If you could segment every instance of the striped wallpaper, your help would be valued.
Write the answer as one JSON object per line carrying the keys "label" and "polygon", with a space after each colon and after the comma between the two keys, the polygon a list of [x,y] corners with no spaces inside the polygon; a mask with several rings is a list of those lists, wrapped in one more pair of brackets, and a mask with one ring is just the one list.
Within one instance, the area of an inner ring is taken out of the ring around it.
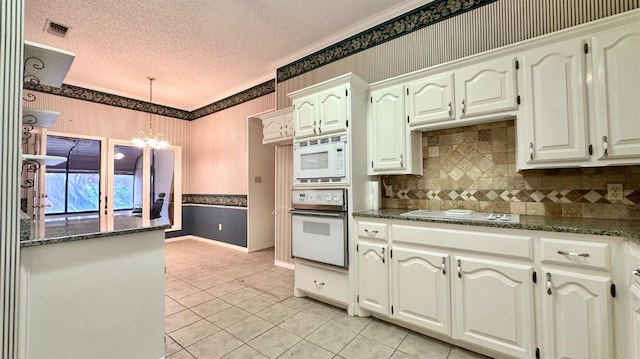
{"label": "striped wallpaper", "polygon": [[292,105],[287,93],[333,78],[348,72],[354,73],[369,83],[375,82],[511,44],[640,7],[640,0],[499,0],[449,19],[429,26],[340,60],[287,80],[276,83],[277,109],[285,108]]}
{"label": "striped wallpaper", "polygon": [[293,145],[287,145],[285,146],[276,146],[275,154],[276,156],[275,160],[276,166],[275,211],[274,215],[275,221],[275,260],[278,262],[289,263],[293,263],[291,256],[291,222],[289,213],[289,209],[291,202],[291,190],[293,186]]}
{"label": "striped wallpaper", "polygon": [[19,278],[19,240],[20,236],[19,221],[19,197],[21,162],[20,156],[21,142],[21,117],[23,42],[23,22],[24,4],[23,0],[3,0],[0,4],[0,60],[0,99],[1,103],[0,142],[1,146],[0,155],[0,305],[1,312],[0,321],[0,335],[1,359],[14,359],[17,355],[17,327],[18,321],[17,294]]}

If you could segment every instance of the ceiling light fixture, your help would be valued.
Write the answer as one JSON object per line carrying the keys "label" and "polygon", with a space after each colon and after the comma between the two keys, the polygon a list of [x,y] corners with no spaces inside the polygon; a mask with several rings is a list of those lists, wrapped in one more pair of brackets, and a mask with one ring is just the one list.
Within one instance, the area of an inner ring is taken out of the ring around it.
{"label": "ceiling light fixture", "polygon": [[[139,132],[137,136],[130,141],[136,146],[141,148],[146,147],[150,147],[156,149],[165,148],[169,146],[168,142],[163,139],[163,135],[159,133],[154,135],[152,128],[152,114],[153,113],[149,112],[149,130],[148,134],[143,131]],[[150,99],[149,101],[152,105],[152,84],[155,78],[151,77],[147,77],[150,82]]]}
{"label": "ceiling light fixture", "polygon": [[118,150],[120,149],[116,148],[115,147],[114,159],[116,160],[120,160],[125,158],[125,154]]}

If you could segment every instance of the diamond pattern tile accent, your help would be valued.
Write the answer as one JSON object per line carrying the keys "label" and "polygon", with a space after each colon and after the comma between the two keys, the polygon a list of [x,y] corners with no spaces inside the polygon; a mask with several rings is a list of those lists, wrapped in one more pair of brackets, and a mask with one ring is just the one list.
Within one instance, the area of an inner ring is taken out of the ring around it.
{"label": "diamond pattern tile accent", "polygon": [[602,195],[595,191],[589,191],[588,193],[583,196],[583,197],[591,203],[595,203],[602,199]]}

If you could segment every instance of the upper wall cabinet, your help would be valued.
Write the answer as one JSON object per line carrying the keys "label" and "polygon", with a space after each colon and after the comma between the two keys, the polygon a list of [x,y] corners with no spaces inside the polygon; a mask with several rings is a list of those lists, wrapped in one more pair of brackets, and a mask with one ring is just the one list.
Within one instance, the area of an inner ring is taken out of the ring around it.
{"label": "upper wall cabinet", "polygon": [[578,40],[571,40],[531,50],[523,54],[523,76],[524,118],[519,119],[520,150],[528,155],[527,163],[542,163],[563,160],[584,160],[588,158],[587,145],[586,89],[584,85],[584,56],[582,43]]}
{"label": "upper wall cabinet", "polygon": [[640,159],[640,102],[638,98],[640,91],[640,22],[635,23],[615,29],[595,34],[591,38],[593,62],[593,98],[595,122],[595,154],[598,160]]}
{"label": "upper wall cabinet", "polygon": [[518,143],[517,165],[519,169],[577,166],[592,166],[638,164],[640,160],[640,128],[638,116],[640,105],[636,95],[640,92],[640,68],[637,63],[640,52],[640,23],[635,22],[624,26],[532,49],[522,54],[523,75],[522,80],[523,103],[517,131]]}
{"label": "upper wall cabinet", "polygon": [[294,130],[293,117],[293,109],[292,107],[281,110],[269,112],[259,116],[262,122],[263,132],[263,144],[274,143],[292,143]]}
{"label": "upper wall cabinet", "polygon": [[498,118],[514,116],[517,109],[516,58],[507,56],[466,66],[456,70],[429,76],[411,81],[407,85],[407,112],[409,125],[414,130],[428,130],[447,127],[460,126],[480,121],[485,121],[493,117]]}
{"label": "upper wall cabinet", "polygon": [[294,136],[296,139],[347,131],[349,124],[351,105],[349,99],[352,86],[356,83],[359,88],[366,89],[367,84],[354,76],[348,74],[289,94],[293,101],[294,124],[295,130]]}
{"label": "upper wall cabinet", "polygon": [[405,120],[405,85],[399,84],[380,88],[373,88],[370,93],[369,117],[368,124],[368,157],[370,164],[368,175],[391,174],[422,174],[421,139],[420,132],[409,132]]}

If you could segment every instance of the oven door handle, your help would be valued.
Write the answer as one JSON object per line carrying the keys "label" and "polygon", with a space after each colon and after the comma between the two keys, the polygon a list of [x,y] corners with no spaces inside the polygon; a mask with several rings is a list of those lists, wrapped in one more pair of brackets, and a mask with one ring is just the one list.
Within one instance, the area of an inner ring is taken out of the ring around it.
{"label": "oven door handle", "polygon": [[303,210],[296,210],[294,209],[289,211],[291,214],[300,215],[310,216],[321,217],[334,217],[338,218],[341,217],[345,217],[346,213],[347,212],[325,212],[321,211]]}

